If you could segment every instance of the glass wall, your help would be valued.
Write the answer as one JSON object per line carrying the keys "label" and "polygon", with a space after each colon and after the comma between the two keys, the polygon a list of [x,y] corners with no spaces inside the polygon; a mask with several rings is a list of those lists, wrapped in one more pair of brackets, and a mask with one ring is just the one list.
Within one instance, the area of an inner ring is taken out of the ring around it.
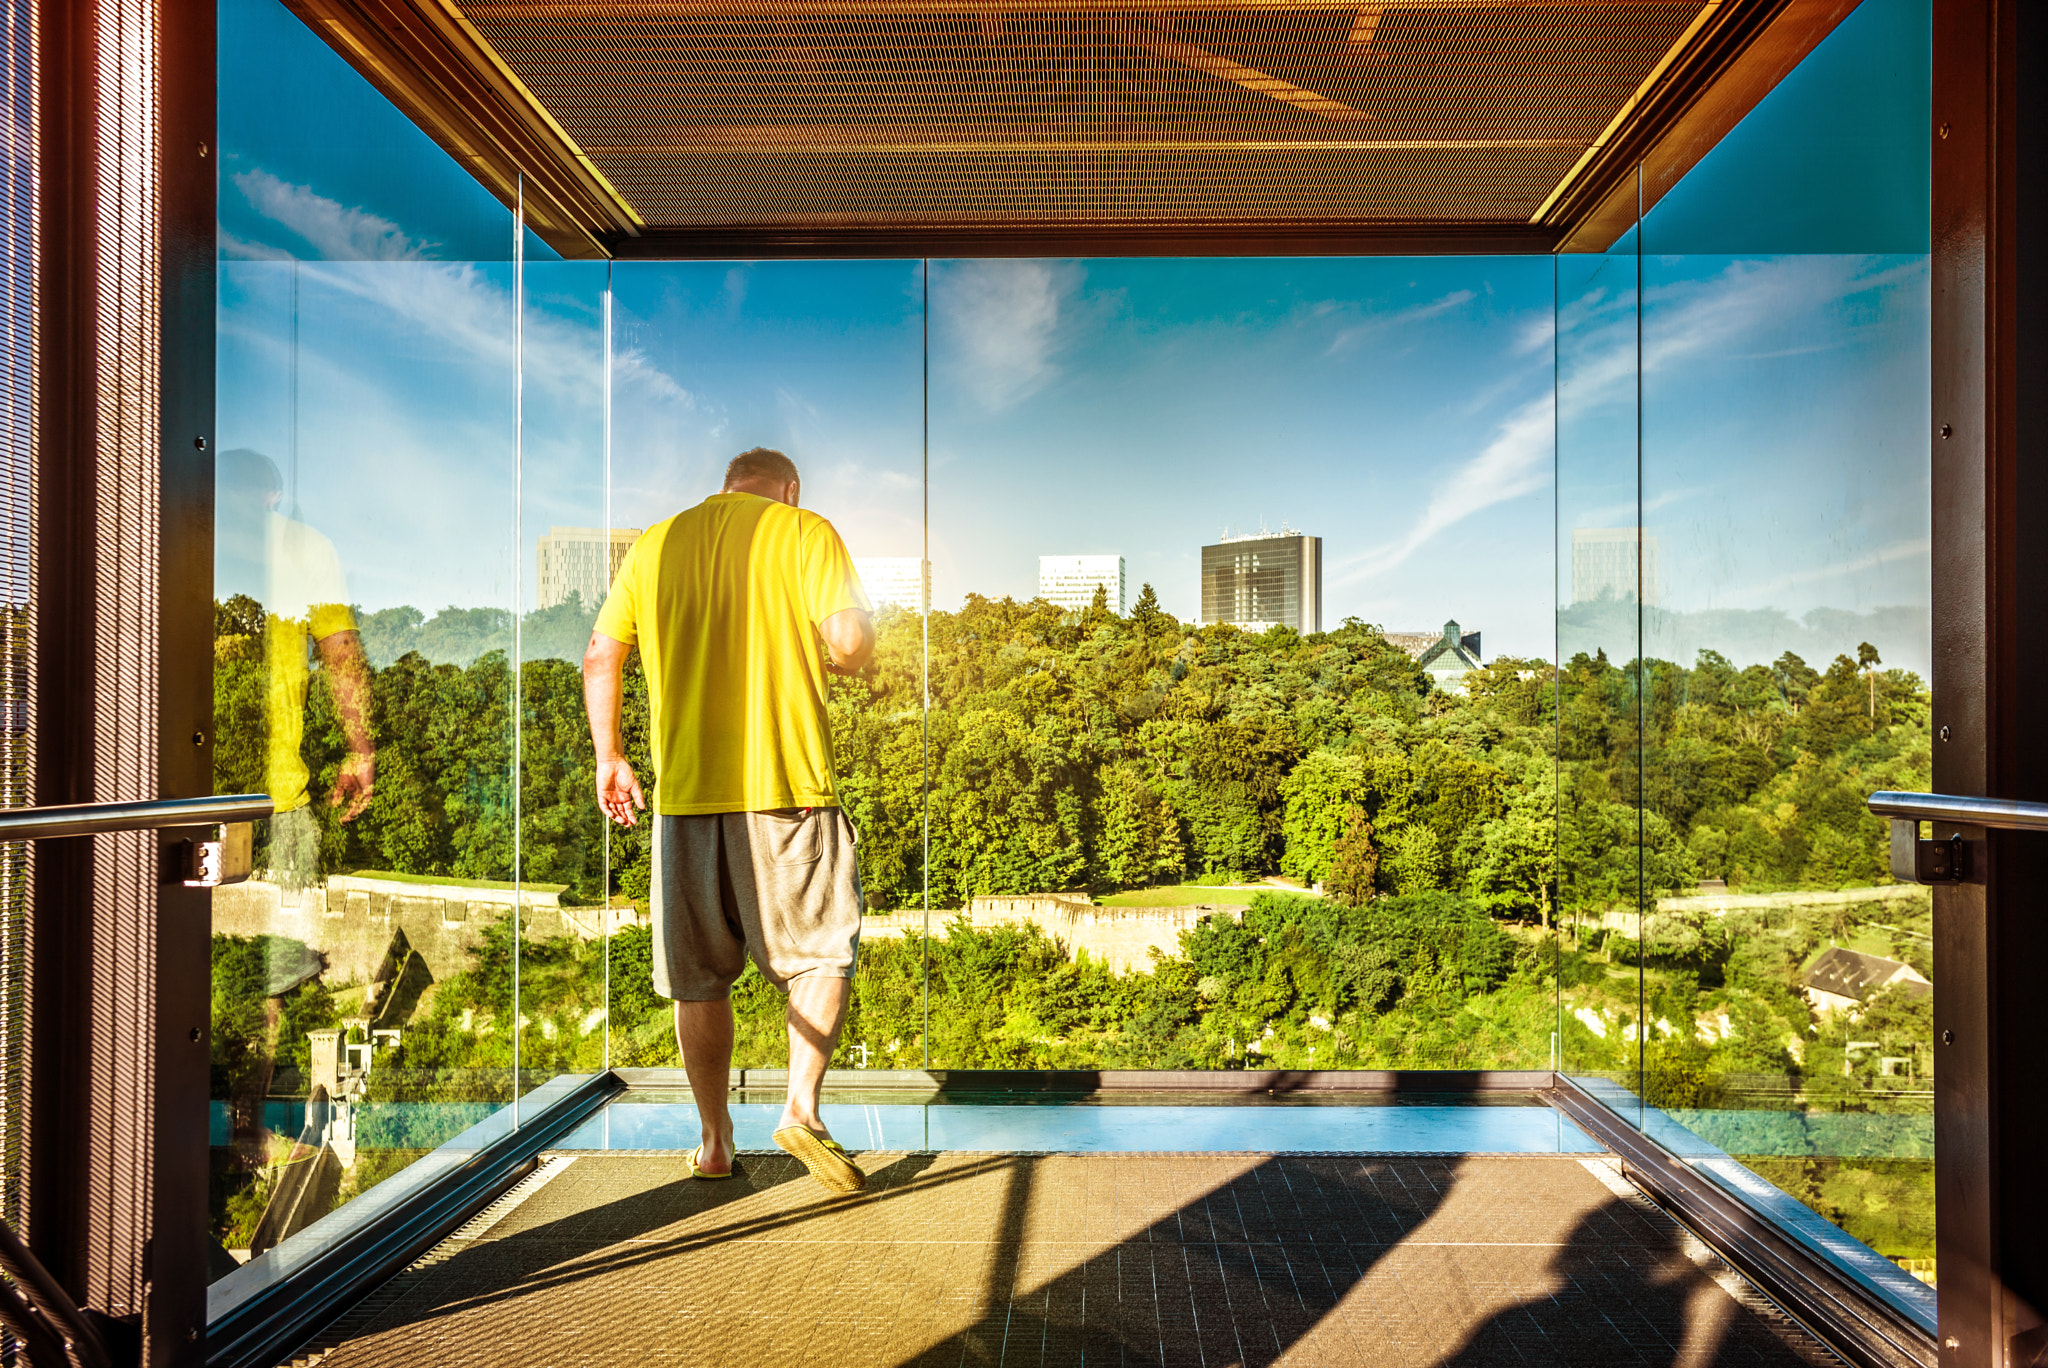
{"label": "glass wall", "polygon": [[[828,517],[846,543],[876,610],[878,641],[874,663],[857,678],[833,678],[830,701],[841,803],[857,831],[865,902],[874,915],[864,937],[856,989],[836,1067],[926,1068],[923,1004],[923,622],[920,566],[924,553],[923,398],[924,266],[918,260],[837,263],[621,263],[613,269],[613,441],[609,500],[620,537],[629,537],[718,493],[730,458],[755,446],[782,450],[800,465],[802,505]],[[620,932],[614,977],[615,1064],[679,1065],[668,1001],[652,991],[648,916],[651,849],[645,816],[637,827],[615,829],[616,886],[638,910],[639,926]],[[788,1056],[781,995],[750,965],[735,988],[735,1067],[784,1067]],[[644,683],[630,666],[624,723],[630,759],[645,783],[651,782]]]}
{"label": "glass wall", "polygon": [[933,638],[931,881],[935,904],[955,916],[931,983],[935,1064],[1095,1068],[1548,1068],[1554,1019],[1548,881],[1551,405],[1548,261],[1525,259],[938,261],[931,266]]}
{"label": "glass wall", "polygon": [[279,814],[257,829],[257,877],[214,896],[212,1178],[216,1276],[273,1247],[513,1099],[519,1060],[513,985],[520,926],[570,891],[525,883],[513,773],[522,735],[512,664],[521,598],[516,217],[473,182],[272,0],[231,0],[222,7],[215,599],[216,788],[271,793]]}
{"label": "glass wall", "polygon": [[[1560,558],[1571,555],[1571,584],[1560,581],[1559,640],[1564,672],[1560,857],[1592,953],[1567,956],[1561,1011],[1568,1069],[1670,1149],[1832,1255],[1870,1288],[1931,1325],[1934,1258],[1930,898],[1926,889],[1890,881],[1884,825],[1863,808],[1871,790],[1929,786],[1928,6],[1920,0],[1869,0],[1605,257],[1559,259]],[[1606,393],[1583,380],[1601,353],[1624,359]],[[1600,845],[1636,864],[1602,879]]]}
{"label": "glass wall", "polygon": [[[650,827],[600,823],[577,665],[621,557],[643,531],[717,492],[728,459],[756,445],[786,450],[855,558],[879,627],[875,663],[830,685],[840,799],[858,832],[865,915],[855,1001],[835,1064],[846,1069],[1557,1069],[1908,1307],[1932,1275],[1926,895],[1889,884],[1867,790],[1926,784],[1926,158],[1897,157],[1924,125],[1926,16],[1922,0],[1869,0],[1685,181],[1607,251],[1547,258],[617,263],[561,261],[271,0],[224,4],[216,677],[220,788],[275,794],[254,880],[215,898],[215,1210],[222,1268],[263,1251],[558,1075],[679,1063],[667,1000],[653,992]],[[785,1063],[782,999],[750,968],[735,990],[738,1068]],[[645,679],[628,667],[623,731],[650,781]]]}
{"label": "glass wall", "polygon": [[1635,963],[1645,885],[1646,817],[1635,801],[1640,789],[1640,604],[1654,593],[1655,564],[1641,545],[1638,364],[1640,332],[1638,237],[1630,230],[1606,253],[1553,257],[1556,303],[1551,341],[1555,379],[1557,445],[1556,546],[1557,760],[1554,779],[1559,915],[1559,1065],[1633,1121],[1641,1121],[1637,1101],[1645,1004]]}

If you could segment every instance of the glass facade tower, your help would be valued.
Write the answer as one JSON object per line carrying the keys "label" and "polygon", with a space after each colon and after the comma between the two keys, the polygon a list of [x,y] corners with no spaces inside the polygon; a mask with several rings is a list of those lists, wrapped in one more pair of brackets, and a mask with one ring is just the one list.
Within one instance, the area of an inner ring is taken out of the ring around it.
{"label": "glass facade tower", "polygon": [[1206,624],[1229,624],[1256,631],[1282,624],[1304,634],[1322,631],[1322,538],[1283,529],[1279,535],[1258,534],[1230,537],[1201,549],[1202,621]]}

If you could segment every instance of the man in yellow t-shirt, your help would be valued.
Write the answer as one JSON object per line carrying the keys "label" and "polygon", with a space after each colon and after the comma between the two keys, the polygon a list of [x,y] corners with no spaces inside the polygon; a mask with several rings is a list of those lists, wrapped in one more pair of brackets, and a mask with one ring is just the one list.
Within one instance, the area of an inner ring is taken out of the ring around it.
{"label": "man in yellow t-shirt", "polygon": [[275,463],[258,451],[240,448],[221,452],[216,465],[216,594],[223,598],[239,593],[255,599],[264,608],[265,718],[268,744],[264,786],[276,806],[270,829],[270,866],[292,899],[319,880],[321,831],[309,801],[310,771],[302,754],[310,682],[309,645],[326,669],[348,750],[327,801],[345,824],[367,811],[374,793],[375,751],[370,729],[371,697],[370,673],[334,543],[313,527],[277,512],[283,488]]}
{"label": "man in yellow t-shirt", "polygon": [[827,519],[799,509],[800,475],[786,454],[757,447],[730,462],[722,492],[646,531],[627,553],[600,614],[584,663],[586,702],[596,751],[598,803],[613,822],[634,826],[647,798],[623,750],[619,722],[624,658],[637,645],[650,697],[650,739],[655,767],[653,848],[654,987],[674,1001],[677,1039],[702,1123],[702,1143],[688,1161],[693,1178],[726,1178],[733,1169],[733,1129],[726,1101],[734,1030],[728,993],[750,954],[767,980],[786,990],[790,1061],[787,1105],[773,1138],[833,1191],[856,1191],[866,1181],[819,1117],[819,1093],[847,1011],[862,910],[854,831],[837,803],[826,674],[852,674],[868,662],[876,642],[868,603],[845,545]]}

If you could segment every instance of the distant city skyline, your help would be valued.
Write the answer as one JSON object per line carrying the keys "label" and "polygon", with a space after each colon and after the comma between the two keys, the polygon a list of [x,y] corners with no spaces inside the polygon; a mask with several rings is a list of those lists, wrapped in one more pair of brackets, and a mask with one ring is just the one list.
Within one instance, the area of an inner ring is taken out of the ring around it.
{"label": "distant city skyline", "polygon": [[1635,527],[1607,528],[1581,528],[1572,531],[1571,565],[1572,603],[1590,603],[1608,599],[1634,603],[1638,597],[1645,607],[1659,607],[1660,552],[1658,538]]}
{"label": "distant city skyline", "polygon": [[555,526],[537,540],[536,608],[547,609],[577,596],[586,608],[594,608],[606,597],[626,554],[645,529]]}
{"label": "distant city skyline", "polygon": [[1121,617],[1128,610],[1125,562],[1121,555],[1041,555],[1038,559],[1038,597],[1069,611],[1082,611],[1092,606],[1098,587],[1104,592],[1110,609]]}
{"label": "distant city skyline", "polygon": [[928,591],[928,578],[925,563],[918,557],[856,557],[853,564],[874,610],[892,606],[912,611],[923,611]]}

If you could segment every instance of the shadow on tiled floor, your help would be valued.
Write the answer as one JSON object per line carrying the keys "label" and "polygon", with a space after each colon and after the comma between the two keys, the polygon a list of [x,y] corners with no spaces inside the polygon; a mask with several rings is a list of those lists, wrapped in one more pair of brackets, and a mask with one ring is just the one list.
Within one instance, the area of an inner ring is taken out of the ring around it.
{"label": "shadow on tiled floor", "polygon": [[687,1182],[675,1155],[610,1152],[556,1159],[518,1196],[347,1315],[320,1344],[329,1367],[618,1364],[825,1365],[1420,1365],[1794,1365],[1832,1361],[1601,1166],[1566,1156],[860,1155],[872,1184],[850,1199],[827,1195],[783,1155],[749,1156],[731,1183]]}

